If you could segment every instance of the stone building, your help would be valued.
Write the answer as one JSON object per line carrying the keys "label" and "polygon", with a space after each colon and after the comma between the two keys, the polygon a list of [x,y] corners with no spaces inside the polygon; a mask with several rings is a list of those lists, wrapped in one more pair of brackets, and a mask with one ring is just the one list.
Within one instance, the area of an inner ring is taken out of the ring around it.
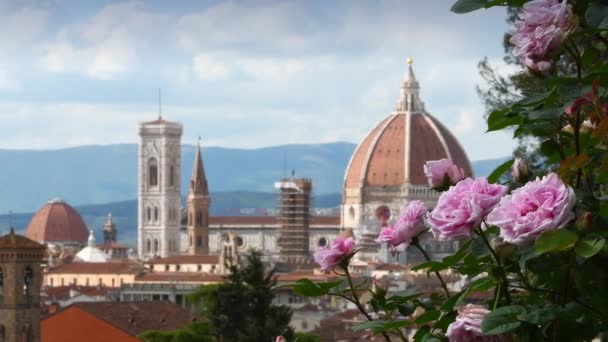
{"label": "stone building", "polygon": [[10,234],[0,237],[0,341],[15,342],[40,342],[40,291],[42,284],[41,264],[46,247],[25,237],[18,235],[11,229]]}
{"label": "stone building", "polygon": [[181,124],[164,120],[160,115],[157,120],[141,123],[138,127],[139,136],[138,185],[138,251],[140,259],[145,259],[156,256],[165,257],[180,253],[180,235],[181,181],[180,177],[181,163],[181,144],[182,128]]}
{"label": "stone building", "polygon": [[188,254],[193,255],[202,255],[209,254],[209,213],[210,199],[207,182],[203,165],[200,146],[200,141],[195,154],[192,176],[189,186],[189,191],[187,199],[187,216]]}

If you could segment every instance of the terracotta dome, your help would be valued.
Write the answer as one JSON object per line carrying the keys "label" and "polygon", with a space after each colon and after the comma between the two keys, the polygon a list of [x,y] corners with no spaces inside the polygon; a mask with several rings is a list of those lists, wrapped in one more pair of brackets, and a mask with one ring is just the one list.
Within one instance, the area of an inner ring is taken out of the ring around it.
{"label": "terracotta dome", "polygon": [[420,185],[428,185],[423,169],[424,163],[429,160],[448,158],[464,169],[467,175],[472,175],[471,165],[463,149],[457,140],[441,122],[424,110],[424,106],[418,95],[419,87],[410,65],[408,75],[401,88],[401,96],[395,111],[382,120],[361,142],[352,156],[345,175],[345,188],[359,188],[365,186],[401,186],[405,184]]}
{"label": "terracotta dome", "polygon": [[88,231],[84,222],[79,213],[69,205],[60,199],[55,199],[50,201],[36,213],[28,225],[25,236],[32,240],[42,243],[75,243],[85,245],[88,237]]}

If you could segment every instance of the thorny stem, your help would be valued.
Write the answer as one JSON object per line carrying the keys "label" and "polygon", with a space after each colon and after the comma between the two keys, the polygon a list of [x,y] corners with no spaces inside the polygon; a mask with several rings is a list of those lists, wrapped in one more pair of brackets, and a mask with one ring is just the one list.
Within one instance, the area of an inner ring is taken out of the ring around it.
{"label": "thorny stem", "polygon": [[[347,265],[345,268],[344,266],[345,275],[346,277],[352,293],[352,300],[351,300],[359,310],[366,318],[369,321],[373,321],[373,319],[367,312],[360,302],[360,301],[353,283],[352,278],[349,271]],[[387,333],[383,332],[382,333],[382,334],[387,342],[391,342],[391,340]]]}
{"label": "thorny stem", "polygon": [[504,286],[504,294],[507,304],[511,304],[511,299],[508,287],[509,287],[509,283],[501,263],[500,259],[496,253],[487,239],[481,228],[478,228],[477,232],[481,237],[492,256],[496,264],[499,269],[501,279],[499,286]]}
{"label": "thorny stem", "polygon": [[[412,245],[414,245],[423,255],[427,261],[431,261],[431,258],[421,246],[417,237],[412,240]],[[451,297],[449,291],[445,282],[438,271],[434,271],[435,274],[440,282],[445,293],[447,298]]]}

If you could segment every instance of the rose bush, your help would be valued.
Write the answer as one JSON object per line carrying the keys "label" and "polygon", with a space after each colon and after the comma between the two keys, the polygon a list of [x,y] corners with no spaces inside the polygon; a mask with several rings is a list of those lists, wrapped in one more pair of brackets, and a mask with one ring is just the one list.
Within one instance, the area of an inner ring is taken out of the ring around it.
{"label": "rose bush", "polygon": [[[541,166],[530,169],[524,160],[508,160],[486,178],[465,178],[461,168],[448,160],[429,161],[424,168],[430,186],[441,193],[435,207],[426,213],[426,222],[422,225],[423,204],[412,202],[397,220],[381,231],[377,240],[398,251],[413,247],[422,253],[426,261],[412,267],[413,272],[423,270],[437,278],[442,288],[423,291],[414,288],[396,293],[371,281],[354,282],[349,272],[349,261],[356,252],[354,240],[346,246],[343,241],[317,252],[315,258],[325,272],[339,264],[345,280],[316,284],[304,279],[293,285],[295,293],[336,296],[354,304],[367,321],[353,326],[353,330],[370,330],[387,340],[407,340],[405,328],[415,327],[414,341],[587,341],[606,337],[608,333],[608,191],[608,40],[608,4],[602,1],[512,0],[459,0],[451,7],[454,12],[461,13],[502,5],[510,6],[518,15],[511,39],[514,54],[520,61],[523,73],[527,73],[539,83],[542,90],[521,95],[520,99],[491,112],[487,119],[488,131],[511,129],[515,137],[528,136],[538,140]],[[431,260],[419,240],[425,234],[440,240],[460,243],[458,252],[441,259]],[[449,291],[441,273],[449,271],[452,276],[458,275],[465,286]],[[358,293],[368,293],[372,299],[364,303],[358,298]],[[476,291],[486,296],[471,298]]]}

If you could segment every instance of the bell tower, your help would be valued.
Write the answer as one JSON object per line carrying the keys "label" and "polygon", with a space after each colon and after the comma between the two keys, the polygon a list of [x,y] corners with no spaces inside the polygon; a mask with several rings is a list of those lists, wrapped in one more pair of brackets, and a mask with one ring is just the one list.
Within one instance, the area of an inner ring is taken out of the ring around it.
{"label": "bell tower", "polygon": [[138,248],[139,258],[144,260],[156,256],[165,257],[179,254],[181,193],[180,186],[181,145],[182,125],[178,123],[165,120],[160,115],[157,120],[141,123],[138,127],[139,136],[138,189]]}
{"label": "bell tower", "polygon": [[42,282],[41,264],[46,247],[34,241],[14,233],[12,227],[10,233],[0,237],[0,341],[13,342],[40,342],[40,294]]}
{"label": "bell tower", "polygon": [[115,223],[113,221],[111,211],[108,215],[106,223],[104,225],[104,231],[103,229],[104,237],[104,243],[107,244],[116,243],[117,241],[117,232]]}
{"label": "bell tower", "polygon": [[205,175],[199,139],[199,143],[196,151],[192,175],[189,187],[189,193],[187,198],[188,214],[187,222],[188,242],[188,254],[193,255],[207,255],[209,252],[209,212],[210,200],[207,181]]}

